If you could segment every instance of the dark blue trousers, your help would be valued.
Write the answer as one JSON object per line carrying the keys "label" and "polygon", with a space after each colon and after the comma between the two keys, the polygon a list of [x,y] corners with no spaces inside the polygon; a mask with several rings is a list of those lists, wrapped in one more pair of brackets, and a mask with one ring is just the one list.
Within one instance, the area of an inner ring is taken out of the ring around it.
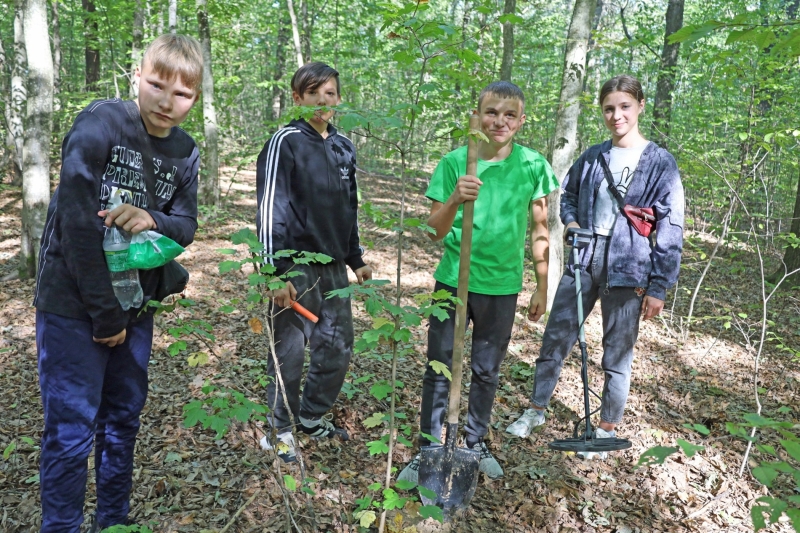
{"label": "dark blue trousers", "polygon": [[126,523],[129,510],[129,496],[132,485],[133,455],[136,436],[140,425],[139,416],[146,399],[148,381],[147,368],[152,346],[153,321],[151,316],[128,326],[126,339],[123,344],[110,348],[92,341],[92,322],[36,311],[36,334],[39,376],[44,412],[44,427],[41,446],[40,469],[40,489],[42,505],[42,533],[79,533],[82,522],[88,469],[87,461],[94,442],[97,498],[97,520],[103,528]]}

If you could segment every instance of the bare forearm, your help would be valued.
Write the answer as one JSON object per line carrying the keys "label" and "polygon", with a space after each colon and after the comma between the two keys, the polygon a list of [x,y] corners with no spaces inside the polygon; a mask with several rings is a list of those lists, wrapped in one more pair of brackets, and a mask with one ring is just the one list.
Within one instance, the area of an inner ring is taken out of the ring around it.
{"label": "bare forearm", "polygon": [[450,231],[458,211],[459,204],[449,199],[444,203],[434,202],[431,209],[431,214],[427,222],[429,226],[436,230],[436,233],[427,233],[431,240],[436,241],[442,240]]}

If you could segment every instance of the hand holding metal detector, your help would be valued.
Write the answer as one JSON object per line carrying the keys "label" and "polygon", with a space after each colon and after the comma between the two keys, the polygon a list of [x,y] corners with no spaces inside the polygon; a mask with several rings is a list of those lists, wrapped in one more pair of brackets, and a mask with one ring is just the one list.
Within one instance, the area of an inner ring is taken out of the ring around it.
{"label": "hand holding metal detector", "polygon": [[[572,254],[576,289],[577,315],[579,326],[579,333],[578,337],[582,360],[581,375],[583,386],[585,416],[575,424],[572,438],[552,441],[548,446],[552,449],[561,451],[584,452],[603,452],[623,450],[632,447],[631,441],[625,439],[596,437],[595,432],[590,420],[592,414],[596,413],[599,409],[592,412],[590,406],[588,380],[588,356],[584,331],[584,315],[582,295],[580,254],[579,250],[589,245],[593,236],[591,231],[580,228],[569,228],[567,232],[567,241],[572,247]],[[585,421],[585,430],[582,436],[577,435],[582,421]],[[591,391],[599,399],[601,398],[595,392]]]}

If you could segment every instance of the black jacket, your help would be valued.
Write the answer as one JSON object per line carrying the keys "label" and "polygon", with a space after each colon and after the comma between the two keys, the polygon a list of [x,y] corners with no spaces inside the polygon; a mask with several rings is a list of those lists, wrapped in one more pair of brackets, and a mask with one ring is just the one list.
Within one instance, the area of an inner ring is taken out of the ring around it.
{"label": "black jacket", "polygon": [[[92,320],[94,337],[106,338],[120,333],[138,313],[138,309],[123,311],[114,293],[102,246],[105,228],[97,213],[105,207],[115,188],[128,191],[126,202],[147,210],[156,222],[158,232],[185,246],[192,242],[197,225],[197,179],[199,164],[199,152],[192,138],[179,128],[174,128],[166,139],[150,136],[153,164],[144,164],[145,143],[124,109],[122,99],[94,101],[77,116],[62,145],[62,165],[59,184],[51,200],[42,238],[34,306],[39,310],[74,318]],[[139,272],[145,303],[154,296],[161,268]],[[143,171],[154,172],[155,196],[157,205],[149,205]]]}
{"label": "black jacket", "polygon": [[[364,266],[357,225],[357,196],[355,148],[350,140],[339,134],[333,126],[328,126],[328,137],[324,139],[306,120],[294,120],[278,132],[266,143],[257,160],[257,193],[258,197],[257,232],[267,254],[273,254],[281,250],[290,250],[323,253],[338,261],[343,261],[354,270]],[[269,263],[274,264],[279,274],[284,272],[294,264],[290,258],[270,259]]]}

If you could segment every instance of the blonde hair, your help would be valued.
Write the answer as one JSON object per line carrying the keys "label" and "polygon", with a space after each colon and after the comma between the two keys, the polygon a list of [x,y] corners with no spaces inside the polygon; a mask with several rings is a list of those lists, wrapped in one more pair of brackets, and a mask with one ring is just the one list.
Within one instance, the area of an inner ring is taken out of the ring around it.
{"label": "blonde hair", "polygon": [[152,41],[145,51],[142,60],[142,68],[147,62],[156,74],[172,82],[177,76],[188,88],[197,89],[201,86],[203,74],[203,58],[200,44],[194,37],[178,34],[164,34]]}

